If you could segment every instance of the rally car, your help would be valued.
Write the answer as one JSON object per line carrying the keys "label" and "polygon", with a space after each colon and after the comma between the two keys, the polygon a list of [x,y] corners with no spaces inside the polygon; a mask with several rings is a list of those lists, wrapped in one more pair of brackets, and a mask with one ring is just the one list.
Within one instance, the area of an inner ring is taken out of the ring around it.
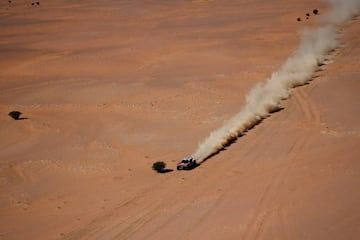
{"label": "rally car", "polygon": [[188,157],[183,159],[177,164],[177,170],[188,170],[192,169],[198,165],[196,162],[196,160],[192,157]]}

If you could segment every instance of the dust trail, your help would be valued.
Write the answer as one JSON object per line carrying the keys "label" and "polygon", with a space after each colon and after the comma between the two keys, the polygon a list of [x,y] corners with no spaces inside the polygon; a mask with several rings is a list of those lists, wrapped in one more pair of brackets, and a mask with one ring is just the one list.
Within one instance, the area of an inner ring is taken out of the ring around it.
{"label": "dust trail", "polygon": [[305,84],[312,79],[314,72],[322,65],[328,63],[329,53],[340,45],[337,39],[336,26],[346,22],[359,13],[360,7],[360,0],[326,0],[331,6],[331,10],[321,17],[316,28],[312,29],[305,29],[301,31],[301,40],[298,49],[285,62],[278,71],[272,73],[271,77],[267,79],[264,83],[260,83],[255,86],[246,97],[246,104],[239,113],[234,116],[218,129],[212,132],[208,138],[203,142],[192,156],[200,163],[213,154],[218,152],[242,134],[257,124],[271,113],[281,108],[281,100],[288,98],[292,88]]}

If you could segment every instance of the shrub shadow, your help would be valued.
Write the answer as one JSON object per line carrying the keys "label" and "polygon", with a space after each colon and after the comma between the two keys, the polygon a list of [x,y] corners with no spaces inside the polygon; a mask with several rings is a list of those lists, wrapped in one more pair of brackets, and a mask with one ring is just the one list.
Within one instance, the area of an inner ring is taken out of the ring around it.
{"label": "shrub shadow", "polygon": [[174,171],[173,169],[161,169],[163,170],[160,170],[157,172],[163,174],[168,173]]}

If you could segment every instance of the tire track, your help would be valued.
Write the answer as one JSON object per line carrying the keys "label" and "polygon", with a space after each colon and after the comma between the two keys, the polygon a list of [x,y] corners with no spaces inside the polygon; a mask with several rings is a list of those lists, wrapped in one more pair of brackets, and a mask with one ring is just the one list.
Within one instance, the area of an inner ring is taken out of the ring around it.
{"label": "tire track", "polygon": [[295,99],[301,110],[305,115],[306,120],[312,122],[320,123],[321,121],[321,117],[320,112],[314,103],[309,96],[305,91],[303,88],[298,88],[294,93],[294,95]]}
{"label": "tire track", "polygon": [[[174,191],[164,199],[157,199],[155,203],[154,201],[147,202],[146,199],[156,199],[156,196],[164,194],[159,192],[170,192],[168,188],[156,189],[150,186],[132,198],[126,200],[106,213],[93,220],[91,223],[76,231],[71,233],[62,239],[72,240],[77,239],[131,239],[136,238],[136,234],[140,232],[142,228],[149,228],[147,236],[148,239],[152,239],[167,225],[172,223],[175,218],[183,213],[188,208],[191,201],[197,198],[199,191],[195,191],[190,197],[187,204],[183,203],[176,209],[171,211],[174,213],[170,215],[164,214],[163,210],[172,206],[178,205],[178,196],[181,195],[181,190]],[[192,220],[195,222],[200,221],[216,206],[217,200],[206,211]],[[149,225],[149,223],[155,221],[160,221],[160,228],[158,224],[156,227]],[[189,231],[190,227],[182,230]]]}
{"label": "tire track", "polygon": [[[264,239],[265,230],[268,224],[268,219],[275,214],[279,216],[279,220],[282,225],[286,225],[286,219],[283,214],[280,206],[273,206],[273,205],[278,197],[278,194],[281,188],[284,184],[287,176],[289,172],[294,165],[298,154],[302,149],[306,142],[306,133],[301,138],[297,139],[284,159],[289,159],[289,162],[285,162],[286,166],[282,168],[277,169],[267,178],[271,180],[267,184],[260,197],[248,226],[246,228],[243,239],[248,240]],[[284,228],[283,236],[272,236],[275,238],[281,239],[285,238],[288,234]]]}
{"label": "tire track", "polygon": [[[142,227],[157,216],[156,215],[163,206],[161,201],[150,206],[143,203],[144,199],[147,199],[149,194],[157,194],[152,191],[153,189],[150,187],[130,198],[126,200],[106,213],[99,216],[86,226],[74,232],[70,233],[62,239],[70,240],[79,239],[128,239]],[[140,206],[140,209],[135,207],[133,206]],[[129,214],[124,214],[125,212],[129,212]],[[127,217],[122,217],[126,215]]]}

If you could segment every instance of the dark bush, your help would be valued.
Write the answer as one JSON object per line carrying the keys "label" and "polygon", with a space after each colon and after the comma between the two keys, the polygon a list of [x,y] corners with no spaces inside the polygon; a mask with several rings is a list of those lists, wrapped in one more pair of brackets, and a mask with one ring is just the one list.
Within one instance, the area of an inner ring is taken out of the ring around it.
{"label": "dark bush", "polygon": [[314,9],[313,12],[316,16],[317,15],[319,11],[316,9]]}
{"label": "dark bush", "polygon": [[7,114],[15,120],[19,120],[20,116],[22,113],[18,111],[12,111]]}
{"label": "dark bush", "polygon": [[160,161],[156,162],[155,162],[152,167],[153,169],[154,170],[160,173],[161,173],[165,170],[166,164],[164,162]]}

